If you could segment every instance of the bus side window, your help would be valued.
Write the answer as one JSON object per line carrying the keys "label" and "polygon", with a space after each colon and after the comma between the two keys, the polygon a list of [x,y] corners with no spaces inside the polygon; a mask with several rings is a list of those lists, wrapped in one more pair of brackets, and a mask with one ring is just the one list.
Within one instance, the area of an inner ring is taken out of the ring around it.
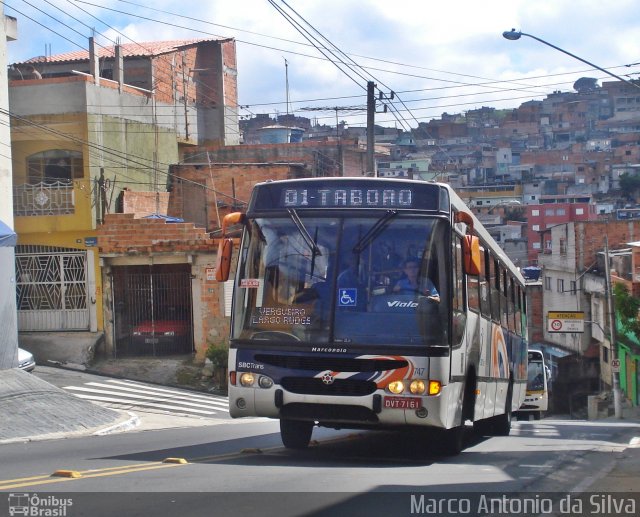
{"label": "bus side window", "polygon": [[482,315],[487,318],[491,318],[490,289],[489,252],[481,247],[481,265],[479,278],[480,298],[480,307]]}
{"label": "bus side window", "polygon": [[452,268],[454,277],[453,280],[452,306],[453,310],[453,330],[452,343],[455,346],[461,343],[463,338],[466,325],[466,315],[464,309],[464,291],[463,286],[464,280],[463,267],[462,244],[459,238],[454,234],[452,235],[453,255],[454,263]]}
{"label": "bus side window", "polygon": [[492,319],[496,322],[500,322],[500,280],[498,263],[494,258],[490,257],[490,273],[489,280],[490,284],[491,312]]}
{"label": "bus side window", "polygon": [[515,306],[515,325],[516,333],[519,337],[523,335],[522,328],[521,298],[521,290],[520,286],[515,286],[514,293],[515,298],[514,302]]}

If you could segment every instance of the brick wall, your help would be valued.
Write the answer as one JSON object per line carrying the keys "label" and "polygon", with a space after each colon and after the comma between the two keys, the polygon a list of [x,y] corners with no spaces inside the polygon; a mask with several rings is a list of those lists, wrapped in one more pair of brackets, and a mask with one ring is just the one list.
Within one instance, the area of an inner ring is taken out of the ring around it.
{"label": "brick wall", "polygon": [[128,214],[134,214],[134,217],[138,218],[154,214],[167,214],[170,193],[166,192],[136,192],[125,189],[122,193],[123,208],[122,211]]}
{"label": "brick wall", "polygon": [[205,185],[207,228],[211,230],[219,228],[218,215],[222,218],[233,210],[234,201],[236,210],[244,209],[249,199],[252,188],[257,183],[269,180],[276,180],[289,179],[298,176],[297,168],[286,165],[278,165],[263,164],[257,165],[202,166],[184,165],[172,167],[172,190],[168,208],[168,214],[176,217],[185,218],[185,205],[191,201],[187,199],[189,190],[193,183]]}
{"label": "brick wall", "polygon": [[97,232],[99,252],[109,254],[120,253],[124,254],[131,253],[184,252],[209,251],[216,249],[214,241],[204,229],[194,227],[193,223],[169,223],[161,219],[136,219],[133,214],[106,214],[105,223],[98,228]]}
{"label": "brick wall", "polygon": [[530,285],[527,289],[527,312],[529,331],[529,342],[534,343],[544,341],[544,330],[543,326],[545,320],[543,310],[543,294],[541,285]]}

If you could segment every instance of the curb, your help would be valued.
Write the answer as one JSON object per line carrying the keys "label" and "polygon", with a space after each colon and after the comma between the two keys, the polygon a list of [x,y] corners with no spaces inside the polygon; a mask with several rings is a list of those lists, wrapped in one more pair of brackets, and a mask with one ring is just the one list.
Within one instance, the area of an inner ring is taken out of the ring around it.
{"label": "curb", "polygon": [[93,436],[101,436],[123,432],[131,430],[139,426],[140,424],[140,420],[138,416],[131,412],[127,412],[130,418],[126,421],[115,424],[99,430],[92,433]]}

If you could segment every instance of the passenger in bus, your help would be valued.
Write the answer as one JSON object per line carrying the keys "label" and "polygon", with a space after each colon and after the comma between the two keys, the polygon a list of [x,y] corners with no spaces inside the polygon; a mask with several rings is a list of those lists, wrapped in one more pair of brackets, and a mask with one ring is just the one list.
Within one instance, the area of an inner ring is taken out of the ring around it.
{"label": "passenger in bus", "polygon": [[439,294],[431,279],[427,278],[425,288],[421,289],[418,277],[420,261],[416,258],[408,258],[403,263],[403,271],[405,276],[396,283],[393,289],[394,293],[406,294],[419,293],[425,295],[430,299],[439,303],[440,299]]}

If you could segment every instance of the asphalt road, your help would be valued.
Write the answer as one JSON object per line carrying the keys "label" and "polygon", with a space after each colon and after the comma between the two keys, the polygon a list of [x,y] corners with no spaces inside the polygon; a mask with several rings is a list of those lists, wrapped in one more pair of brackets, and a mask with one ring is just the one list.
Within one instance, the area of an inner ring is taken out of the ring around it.
{"label": "asphalt road", "polygon": [[[197,425],[148,429],[111,435],[0,445],[0,491],[7,493],[7,507],[0,496],[0,515],[10,510],[10,494],[30,494],[61,507],[68,500],[64,515],[225,515],[240,514],[279,515],[372,515],[451,514],[490,515],[478,506],[478,497],[507,497],[519,502],[525,497],[539,505],[548,500],[558,506],[564,496],[578,497],[582,492],[597,489],[599,479],[607,473],[617,455],[624,451],[631,437],[640,434],[638,423],[618,422],[587,422],[548,418],[535,422],[514,422],[511,437],[479,438],[468,432],[465,450],[457,457],[441,457],[437,444],[424,435],[395,432],[361,432],[314,429],[312,447],[302,452],[283,449],[276,422],[260,419],[232,420],[227,417],[195,418],[166,414],[161,416],[168,422],[175,418],[206,421]],[[444,498],[449,507],[434,513],[426,502],[433,498]],[[582,514],[604,515],[594,506],[582,506]],[[616,515],[635,515],[628,505],[617,509]],[[498,510],[497,516],[517,513],[512,506],[507,513]]]}

